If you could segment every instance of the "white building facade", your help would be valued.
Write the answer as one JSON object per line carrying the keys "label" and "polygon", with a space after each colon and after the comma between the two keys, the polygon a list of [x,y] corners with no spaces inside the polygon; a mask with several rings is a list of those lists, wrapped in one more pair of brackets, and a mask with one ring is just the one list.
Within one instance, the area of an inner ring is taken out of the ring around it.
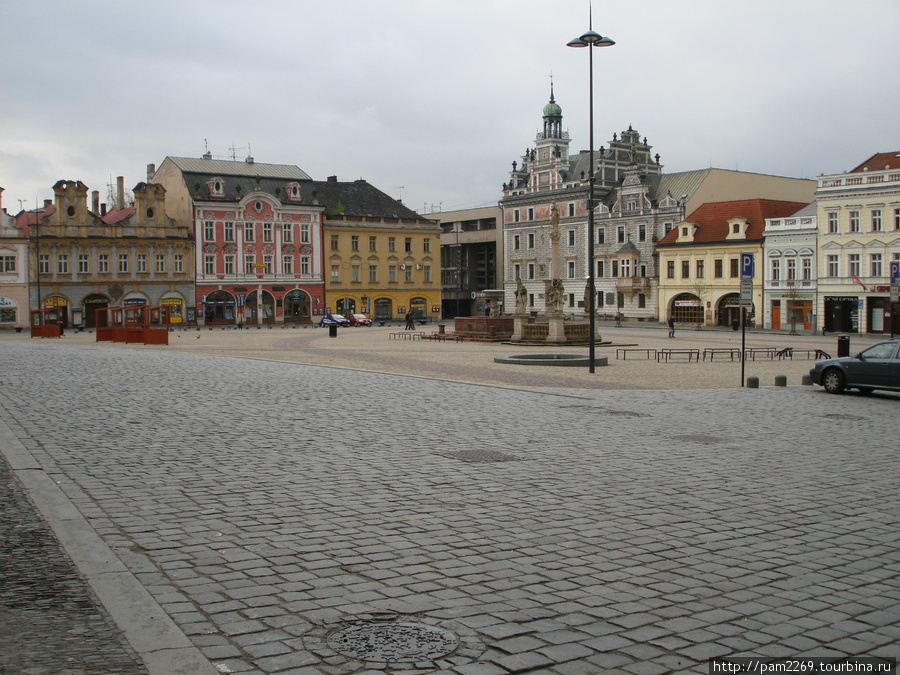
{"label": "white building facade", "polygon": [[766,219],[764,232],[763,325],[766,329],[815,332],[817,328],[817,318],[815,312],[817,293],[817,268],[816,253],[817,245],[816,206],[815,201],[790,217]]}

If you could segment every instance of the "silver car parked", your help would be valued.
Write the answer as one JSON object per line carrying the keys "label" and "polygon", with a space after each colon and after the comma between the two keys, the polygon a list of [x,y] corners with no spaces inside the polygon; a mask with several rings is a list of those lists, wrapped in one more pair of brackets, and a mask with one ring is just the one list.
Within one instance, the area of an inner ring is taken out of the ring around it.
{"label": "silver car parked", "polygon": [[900,340],[890,340],[877,343],[854,355],[816,362],[809,373],[813,383],[823,386],[827,392],[838,394],[849,388],[854,388],[865,394],[871,393],[874,389],[900,391]]}

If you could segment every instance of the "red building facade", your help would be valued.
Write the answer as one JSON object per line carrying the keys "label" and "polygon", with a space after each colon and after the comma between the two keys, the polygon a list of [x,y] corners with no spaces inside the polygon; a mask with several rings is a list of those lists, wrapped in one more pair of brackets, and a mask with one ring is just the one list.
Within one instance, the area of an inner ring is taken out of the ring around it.
{"label": "red building facade", "polygon": [[157,172],[148,167],[155,181],[165,186],[176,219],[192,222],[195,239],[196,299],[195,318],[199,325],[257,325],[275,323],[310,323],[318,320],[325,307],[322,247],[322,206],[317,203],[312,179],[296,166],[257,164],[250,158],[244,161],[213,160],[208,155],[200,159],[167,157]]}

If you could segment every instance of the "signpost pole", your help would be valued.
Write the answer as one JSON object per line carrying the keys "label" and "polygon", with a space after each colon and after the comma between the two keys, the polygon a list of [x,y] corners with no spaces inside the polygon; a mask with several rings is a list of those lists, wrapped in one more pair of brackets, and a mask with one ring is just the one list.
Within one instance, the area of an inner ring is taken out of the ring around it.
{"label": "signpost pole", "polygon": [[740,255],[740,266],[741,286],[740,301],[742,333],[741,362],[741,386],[745,387],[746,340],[746,308],[753,306],[753,294],[754,258],[753,253],[746,253],[742,252]]}

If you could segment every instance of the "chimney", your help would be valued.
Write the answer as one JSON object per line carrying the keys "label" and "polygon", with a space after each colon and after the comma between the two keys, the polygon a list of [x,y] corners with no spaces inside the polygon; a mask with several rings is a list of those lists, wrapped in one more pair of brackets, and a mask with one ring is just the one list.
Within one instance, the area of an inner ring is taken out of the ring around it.
{"label": "chimney", "polygon": [[92,213],[99,213],[99,199],[100,195],[99,191],[95,190],[91,192],[92,198]]}
{"label": "chimney", "polygon": [[337,175],[327,176],[327,182],[334,183],[338,182],[337,181]]}
{"label": "chimney", "polygon": [[253,164],[254,163],[254,159],[252,156],[248,156],[247,158],[246,156],[245,162],[249,164]]}
{"label": "chimney", "polygon": [[212,158],[212,157],[211,153],[207,152],[202,156],[202,159],[207,160],[211,160]]}
{"label": "chimney", "polygon": [[120,209],[124,208],[124,176],[117,176],[117,208]]}
{"label": "chimney", "polygon": [[151,163],[147,165],[147,183],[150,184],[155,173],[155,164]]}
{"label": "chimney", "polygon": [[107,212],[107,205],[106,203],[102,203],[101,205],[100,203],[100,213],[101,217],[105,216]]}
{"label": "chimney", "polygon": [[45,209],[51,206],[53,202],[53,200],[49,199],[44,199],[44,207]]}

